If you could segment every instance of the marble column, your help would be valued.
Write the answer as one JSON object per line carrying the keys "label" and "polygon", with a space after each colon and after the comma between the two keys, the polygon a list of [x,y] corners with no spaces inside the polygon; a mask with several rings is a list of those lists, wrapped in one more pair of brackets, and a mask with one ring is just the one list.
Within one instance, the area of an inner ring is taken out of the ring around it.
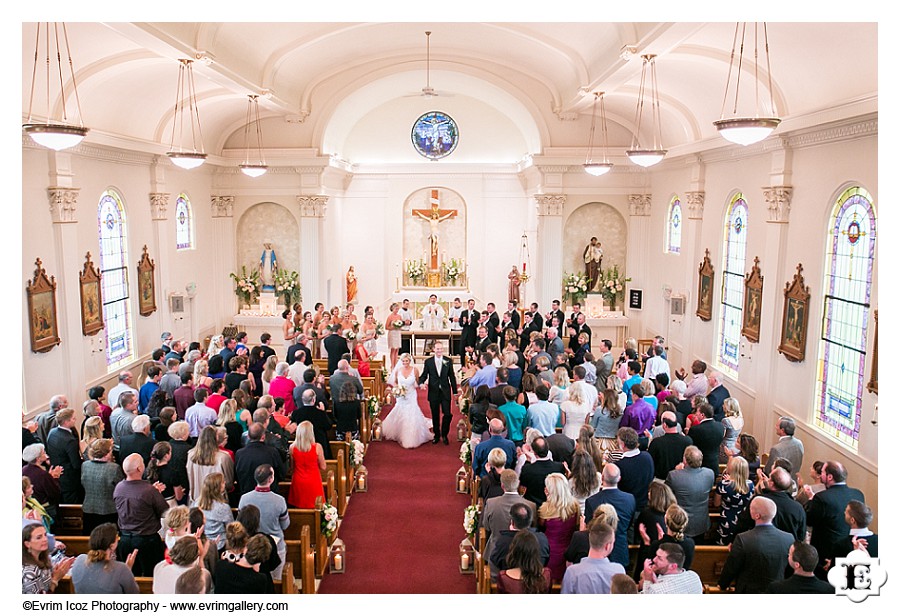
{"label": "marble column", "polygon": [[[621,304],[621,312],[632,320],[629,324],[629,335],[633,337],[643,337],[644,329],[642,318],[642,312],[628,310],[628,301],[627,290],[631,287],[643,289],[646,294],[649,290],[645,288],[645,282],[648,278],[648,259],[653,250],[648,243],[650,236],[650,216],[652,201],[652,194],[628,194],[629,210],[628,241],[628,270],[624,274],[633,280],[626,285],[626,292]],[[644,304],[649,300],[645,295]]]}
{"label": "marble column", "polygon": [[566,194],[534,194],[538,219],[535,252],[537,256],[537,280],[535,291],[540,309],[544,314],[550,310],[552,299],[562,299],[563,255],[563,209],[566,202]]}
{"label": "marble column", "polygon": [[297,200],[300,210],[300,246],[301,256],[300,273],[301,287],[304,300],[303,305],[311,307],[314,302],[321,301],[325,296],[325,290],[322,285],[323,256],[324,244],[324,222],[329,196],[325,195],[298,195]]}
{"label": "marble column", "polygon": [[170,260],[164,256],[170,254],[170,243],[172,239],[172,231],[169,223],[168,208],[170,194],[166,192],[151,192],[148,196],[151,214],[153,244],[150,248],[151,254],[157,255],[156,262],[157,305],[159,309],[151,316],[141,318],[154,318],[157,322],[157,331],[171,330],[175,336],[193,339],[190,332],[183,331],[183,327],[175,327],[175,321],[183,321],[183,315],[172,315],[169,308],[168,295],[171,290],[170,285]]}
{"label": "marble column", "polygon": [[229,274],[236,270],[235,243],[235,234],[233,214],[234,196],[226,195],[211,195],[210,202],[214,235],[217,240],[213,245],[213,261],[211,265],[213,278],[217,283],[213,286],[219,290],[214,296],[215,303],[214,307],[218,323],[222,325],[229,323],[238,310],[238,302],[234,292],[234,286]]}

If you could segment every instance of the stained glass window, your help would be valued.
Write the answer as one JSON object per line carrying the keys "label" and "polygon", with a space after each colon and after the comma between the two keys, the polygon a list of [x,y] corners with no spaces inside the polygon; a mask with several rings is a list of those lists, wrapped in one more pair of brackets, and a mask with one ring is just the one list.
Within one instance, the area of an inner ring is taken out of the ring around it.
{"label": "stained glass window", "polygon": [[670,204],[667,222],[666,249],[666,253],[680,254],[682,226],[683,222],[681,203],[677,195],[672,198]]}
{"label": "stained glass window", "polygon": [[854,450],[858,447],[862,396],[866,366],[866,346],[876,234],[875,213],[870,195],[862,187],[853,187],[846,190],[837,201],[828,231],[828,249],[825,268],[823,317],[818,350],[815,414],[815,426]]}
{"label": "stained glass window", "polygon": [[125,212],[121,198],[116,192],[109,190],[103,193],[99,203],[98,214],[102,295],[106,337],[106,347],[107,365],[112,369],[131,360],[133,353],[130,322],[128,273],[127,268],[127,242]]}
{"label": "stained glass window", "polygon": [[739,350],[742,320],[748,212],[747,205],[741,193],[736,193],[730,202],[726,217],[726,225],[724,231],[724,248],[720,330],[717,353],[718,364],[727,372],[736,378],[739,364]]}
{"label": "stained glass window", "polygon": [[456,122],[448,115],[439,111],[431,111],[417,118],[414,124],[411,133],[412,142],[418,153],[427,158],[435,160],[445,157],[454,151],[458,143],[458,128]]}
{"label": "stained glass window", "polygon": [[192,209],[188,197],[182,193],[177,197],[175,208],[176,238],[176,246],[177,250],[185,250],[193,248],[193,226]]}

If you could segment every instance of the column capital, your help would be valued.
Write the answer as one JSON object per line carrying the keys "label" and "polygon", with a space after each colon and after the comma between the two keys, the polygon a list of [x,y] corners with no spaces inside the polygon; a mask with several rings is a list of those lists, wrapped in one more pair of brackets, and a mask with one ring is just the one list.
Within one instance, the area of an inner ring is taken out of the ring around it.
{"label": "column capital", "polygon": [[705,191],[690,191],[685,193],[687,206],[688,206],[688,218],[691,219],[698,220],[703,218],[703,214],[705,199]]}
{"label": "column capital", "polygon": [[629,205],[629,212],[631,216],[649,216],[651,207],[652,195],[650,194],[633,194],[628,195]]}
{"label": "column capital", "polygon": [[763,192],[768,208],[768,223],[788,224],[789,218],[793,190],[792,186],[772,186],[768,187],[763,187]]}
{"label": "column capital", "polygon": [[329,196],[325,195],[298,195],[297,200],[300,207],[301,217],[318,218],[323,218],[326,213]]}
{"label": "column capital", "polygon": [[70,188],[66,187],[52,186],[47,189],[52,221],[54,224],[71,223],[77,223],[76,214],[77,202],[80,190],[80,188]]}
{"label": "column capital", "polygon": [[218,218],[233,217],[233,212],[234,196],[216,195],[212,195],[210,199],[213,218]]}
{"label": "column capital", "polygon": [[561,216],[563,212],[563,208],[567,199],[567,195],[563,194],[535,194],[534,198],[536,202],[539,216]]}
{"label": "column capital", "polygon": [[155,221],[167,220],[167,208],[169,201],[170,193],[158,192],[149,192],[149,197],[151,212],[151,219]]}

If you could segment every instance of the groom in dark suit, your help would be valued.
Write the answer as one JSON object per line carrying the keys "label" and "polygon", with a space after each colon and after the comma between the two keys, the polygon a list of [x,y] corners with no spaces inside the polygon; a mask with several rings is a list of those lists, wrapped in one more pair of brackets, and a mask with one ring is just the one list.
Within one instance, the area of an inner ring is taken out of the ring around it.
{"label": "groom in dark suit", "polygon": [[442,440],[445,445],[449,445],[448,436],[451,424],[451,395],[457,394],[457,385],[452,360],[449,356],[443,356],[443,342],[435,341],[433,349],[435,355],[425,360],[422,374],[418,383],[423,384],[428,380],[428,399],[432,413],[434,437],[433,442],[435,444]]}

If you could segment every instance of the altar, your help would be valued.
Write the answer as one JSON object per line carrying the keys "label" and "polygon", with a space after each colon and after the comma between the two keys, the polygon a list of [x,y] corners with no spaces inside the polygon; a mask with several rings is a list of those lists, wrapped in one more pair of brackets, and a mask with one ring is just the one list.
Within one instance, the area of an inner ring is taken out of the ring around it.
{"label": "altar", "polygon": [[249,348],[260,344],[260,336],[264,333],[269,333],[272,337],[269,344],[276,352],[279,358],[285,358],[287,349],[283,338],[282,327],[283,319],[274,315],[264,315],[252,309],[243,310],[232,318],[232,323],[237,327],[238,331],[245,331],[248,335]]}
{"label": "altar", "polygon": [[586,323],[591,329],[591,352],[596,357],[600,357],[599,347],[601,339],[610,339],[613,343],[614,347],[619,348],[624,347],[625,340],[628,336],[627,330],[630,320],[620,312],[606,311],[596,316],[586,318]]}

